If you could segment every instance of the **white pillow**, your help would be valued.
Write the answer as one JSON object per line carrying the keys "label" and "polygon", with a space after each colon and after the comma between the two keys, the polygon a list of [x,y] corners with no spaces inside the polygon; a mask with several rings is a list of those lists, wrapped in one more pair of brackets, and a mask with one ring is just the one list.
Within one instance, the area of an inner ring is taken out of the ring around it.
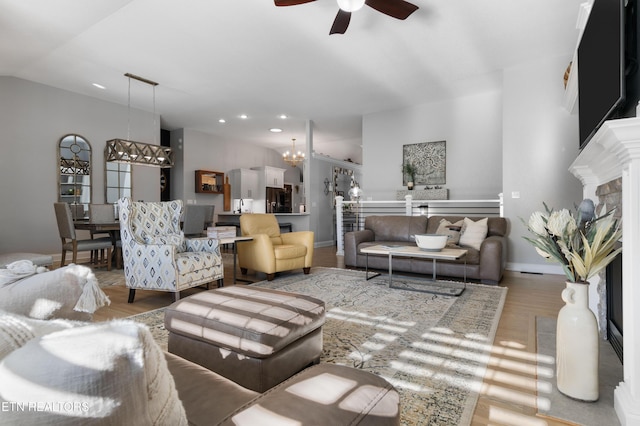
{"label": "white pillow", "polygon": [[91,324],[51,333],[31,340],[22,347],[12,352],[0,362],[0,402],[1,406],[33,407],[25,410],[16,409],[2,412],[3,422],[10,424],[81,424],[114,425],[125,424],[148,425],[187,425],[186,414],[177,394],[173,378],[170,374],[162,352],[145,326],[132,321],[118,320],[113,322]]}
{"label": "white pillow", "polygon": [[43,319],[62,318],[80,320],[90,320],[93,312],[100,307],[111,302],[99,287],[96,277],[89,267],[72,264],[52,271],[36,274],[4,286],[0,291],[0,309],[37,319]]}
{"label": "white pillow", "polygon": [[479,250],[482,243],[486,237],[488,232],[488,218],[481,219],[476,222],[468,218],[464,218],[463,225],[459,242],[460,246],[467,246]]}
{"label": "white pillow", "polygon": [[455,230],[449,228],[450,226],[461,227],[463,226],[463,220],[453,223],[444,218],[440,220],[436,233],[436,234],[441,235],[447,235],[447,245],[455,245],[459,244],[460,237],[461,233],[461,229]]}
{"label": "white pillow", "polygon": [[11,313],[0,310],[0,360],[13,351],[23,346],[29,341],[35,338],[52,332],[82,325],[85,323],[65,320],[41,320],[28,318],[24,316]]}

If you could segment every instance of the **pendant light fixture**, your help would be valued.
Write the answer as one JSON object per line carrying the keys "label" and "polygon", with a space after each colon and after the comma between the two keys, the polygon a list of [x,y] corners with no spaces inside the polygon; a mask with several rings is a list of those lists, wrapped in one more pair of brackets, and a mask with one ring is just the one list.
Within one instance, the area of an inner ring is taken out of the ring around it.
{"label": "pendant light fixture", "polygon": [[171,148],[158,145],[134,141],[130,140],[130,117],[131,79],[133,79],[151,85],[153,88],[154,143],[155,141],[155,122],[156,118],[155,107],[155,87],[159,83],[128,73],[125,74],[129,81],[128,92],[128,114],[127,139],[113,139],[106,142],[105,157],[107,162],[116,162],[143,165],[164,168],[170,168],[174,166],[173,157],[173,153]]}
{"label": "pendant light fixture", "polygon": [[292,147],[291,151],[286,151],[283,155],[283,160],[287,163],[291,165],[292,167],[296,167],[298,163],[303,162],[305,158],[305,154],[301,151],[296,151],[295,144],[296,139],[294,137],[292,140]]}

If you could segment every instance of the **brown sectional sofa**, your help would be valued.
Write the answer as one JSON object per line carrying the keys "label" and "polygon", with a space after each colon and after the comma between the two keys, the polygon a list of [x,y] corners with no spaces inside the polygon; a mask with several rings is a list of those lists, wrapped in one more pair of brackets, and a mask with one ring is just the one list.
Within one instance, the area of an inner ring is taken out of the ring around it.
{"label": "brown sectional sofa", "polygon": [[[367,256],[361,252],[362,248],[379,244],[388,245],[415,245],[414,234],[435,234],[442,219],[455,223],[465,218],[461,216],[393,216],[388,216],[369,216],[365,218],[364,230],[354,231],[345,233],[344,241],[345,255],[345,266],[364,268],[367,264]],[[466,275],[468,279],[478,280],[483,283],[497,285],[501,280],[506,264],[507,242],[507,219],[499,217],[488,217],[488,230],[487,236],[482,243],[479,250],[469,247],[461,247],[468,250],[466,264],[464,260],[448,261],[438,260],[436,268],[438,276],[462,278]],[[398,258],[393,260],[393,272],[399,271],[431,275],[433,267],[431,259],[417,258]],[[388,270],[388,256],[368,255],[368,268]],[[481,219],[476,217],[470,219],[474,221]]]}

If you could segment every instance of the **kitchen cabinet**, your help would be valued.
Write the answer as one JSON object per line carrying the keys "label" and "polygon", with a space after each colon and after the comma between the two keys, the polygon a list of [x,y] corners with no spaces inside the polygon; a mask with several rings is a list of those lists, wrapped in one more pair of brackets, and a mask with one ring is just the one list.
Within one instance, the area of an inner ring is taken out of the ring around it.
{"label": "kitchen cabinet", "polygon": [[258,195],[259,172],[257,170],[247,169],[234,169],[229,172],[231,189],[231,199],[255,199]]}
{"label": "kitchen cabinet", "polygon": [[261,167],[255,167],[251,169],[258,171],[259,179],[259,187],[284,188],[284,177],[285,169],[278,168],[269,166],[265,166]]}

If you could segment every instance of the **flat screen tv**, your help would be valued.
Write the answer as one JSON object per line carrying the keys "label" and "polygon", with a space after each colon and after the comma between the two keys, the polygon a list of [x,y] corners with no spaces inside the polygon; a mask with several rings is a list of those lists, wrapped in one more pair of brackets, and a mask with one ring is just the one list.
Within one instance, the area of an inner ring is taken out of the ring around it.
{"label": "flat screen tv", "polygon": [[579,125],[580,148],[583,149],[605,120],[636,116],[635,108],[639,98],[638,70],[637,21],[636,0],[628,0],[625,7],[625,0],[595,0],[578,48]]}

